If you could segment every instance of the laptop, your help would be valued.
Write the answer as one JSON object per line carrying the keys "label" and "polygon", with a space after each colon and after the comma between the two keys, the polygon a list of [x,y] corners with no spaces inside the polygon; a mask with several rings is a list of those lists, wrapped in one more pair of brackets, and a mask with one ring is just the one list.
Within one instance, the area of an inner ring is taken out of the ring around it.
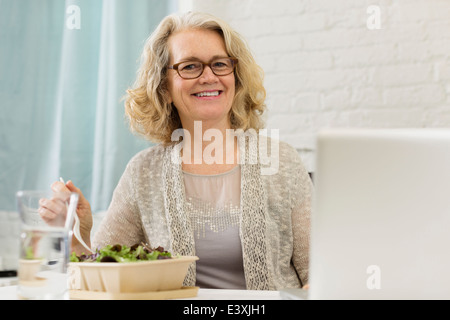
{"label": "laptop", "polygon": [[450,130],[444,129],[330,129],[321,131],[317,137],[316,171],[314,176],[315,192],[311,224],[310,287],[307,299],[450,299]]}

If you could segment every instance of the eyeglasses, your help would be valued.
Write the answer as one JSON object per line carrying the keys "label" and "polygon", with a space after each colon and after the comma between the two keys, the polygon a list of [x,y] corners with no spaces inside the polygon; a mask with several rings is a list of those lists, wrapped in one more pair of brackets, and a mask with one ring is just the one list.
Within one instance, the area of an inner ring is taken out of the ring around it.
{"label": "eyeglasses", "polygon": [[194,79],[199,77],[202,75],[205,66],[209,66],[213,73],[217,76],[224,76],[232,73],[234,70],[238,62],[238,59],[230,57],[220,58],[215,59],[208,63],[204,63],[199,61],[191,61],[181,62],[168,67],[168,69],[172,69],[176,70],[181,78],[186,79]]}

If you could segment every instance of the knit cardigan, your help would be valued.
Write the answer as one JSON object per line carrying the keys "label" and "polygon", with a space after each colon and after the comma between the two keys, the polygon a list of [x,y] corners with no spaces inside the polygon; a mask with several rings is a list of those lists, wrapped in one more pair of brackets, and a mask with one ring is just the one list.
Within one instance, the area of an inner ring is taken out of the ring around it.
{"label": "knit cardigan", "polygon": [[[269,138],[264,138],[265,144],[257,143],[247,143],[241,139],[239,144],[241,173],[241,206],[240,237],[242,246],[244,269],[247,289],[260,290],[277,290],[290,287],[300,287],[308,282],[310,222],[312,191],[312,182],[295,149],[285,143]],[[195,255],[194,235],[185,208],[185,192],[178,145],[165,146],[161,144],[141,151],[130,160],[114,192],[110,206],[93,239],[94,248],[116,243],[130,245],[144,241],[154,247],[161,246],[174,254],[187,255]],[[194,286],[196,281],[195,262],[190,267],[184,282],[185,286]],[[271,170],[263,171],[269,168],[266,157],[261,157],[263,148],[272,157]],[[262,141],[257,134],[257,141]]]}

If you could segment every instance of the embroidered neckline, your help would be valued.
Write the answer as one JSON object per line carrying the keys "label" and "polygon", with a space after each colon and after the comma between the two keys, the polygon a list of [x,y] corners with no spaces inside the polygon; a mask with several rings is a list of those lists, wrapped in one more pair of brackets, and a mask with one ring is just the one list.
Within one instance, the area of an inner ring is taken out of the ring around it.
{"label": "embroidered neckline", "polygon": [[190,176],[199,177],[214,177],[225,176],[233,173],[241,167],[242,166],[238,165],[233,168],[232,169],[222,173],[214,174],[198,174],[189,172],[182,170],[182,173]]}

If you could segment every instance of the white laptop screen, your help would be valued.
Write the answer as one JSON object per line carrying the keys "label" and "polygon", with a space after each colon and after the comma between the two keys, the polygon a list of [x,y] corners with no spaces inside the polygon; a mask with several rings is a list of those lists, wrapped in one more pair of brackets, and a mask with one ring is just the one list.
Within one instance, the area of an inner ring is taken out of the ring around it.
{"label": "white laptop screen", "polygon": [[336,129],[320,132],[317,139],[316,171],[314,177],[316,189],[312,219],[310,271],[310,297],[314,299],[397,299],[450,298],[450,216],[450,130],[422,129]]}

